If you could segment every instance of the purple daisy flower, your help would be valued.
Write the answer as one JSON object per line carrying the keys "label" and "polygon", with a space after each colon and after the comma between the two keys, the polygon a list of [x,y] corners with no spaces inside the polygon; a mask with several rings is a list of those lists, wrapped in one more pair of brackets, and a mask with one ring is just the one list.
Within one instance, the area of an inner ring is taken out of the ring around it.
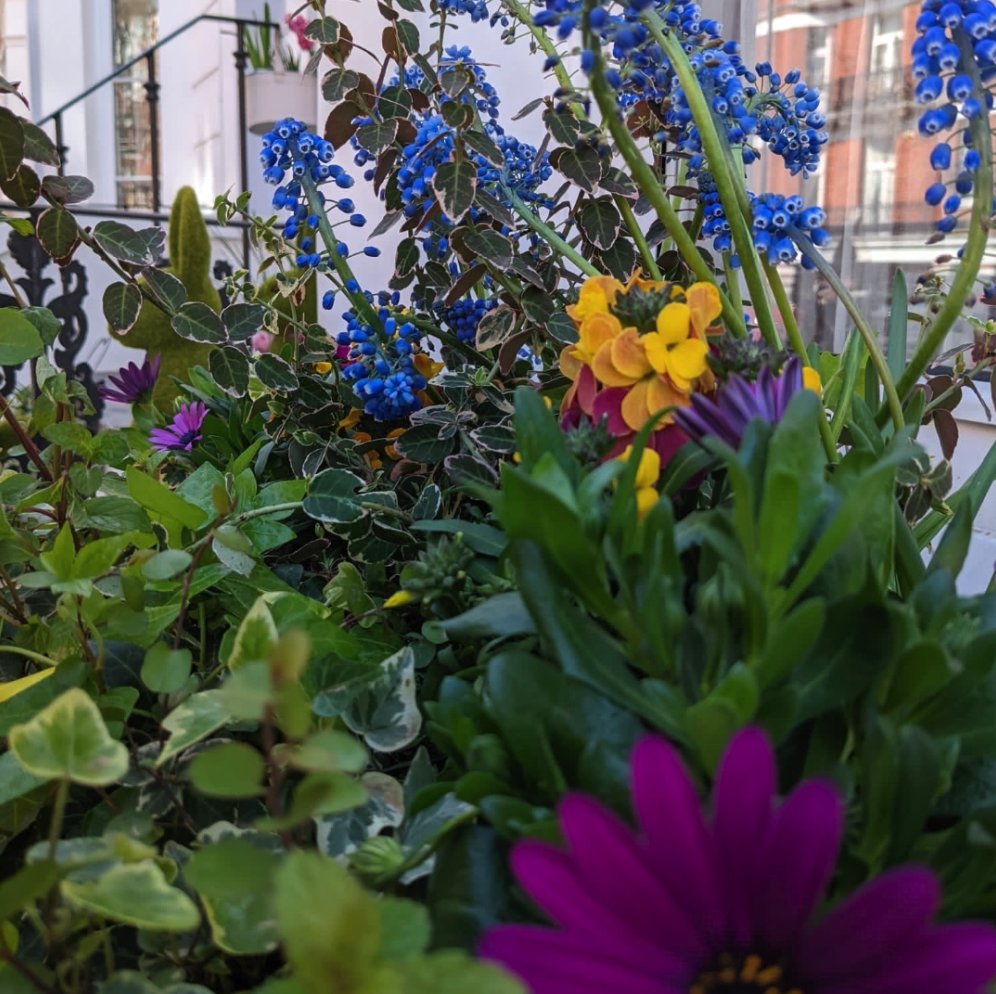
{"label": "purple daisy flower", "polygon": [[147,357],[140,367],[131,361],[119,370],[117,375],[112,375],[107,378],[114,387],[100,386],[99,391],[103,399],[128,404],[136,404],[148,399],[156,383],[160,367],[160,355]]}
{"label": "purple daisy flower", "polygon": [[674,421],[696,442],[708,437],[716,437],[734,449],[738,448],[748,423],[756,417],[775,425],[781,420],[791,400],[803,387],[802,365],[798,357],[792,357],[786,363],[780,375],[774,376],[766,365],[753,383],[733,374],[713,399],[697,393],[691,395],[691,407],[675,410]]}
{"label": "purple daisy flower", "polygon": [[191,451],[194,445],[202,439],[201,428],[207,413],[205,403],[197,401],[192,403],[182,405],[170,424],[165,427],[152,429],[150,433],[150,441],[153,448],[159,451]]}
{"label": "purple daisy flower", "polygon": [[711,816],[704,815],[692,780],[675,749],[661,739],[649,736],[637,744],[632,759],[632,797],[642,834],[637,836],[612,813],[587,796],[568,795],[558,814],[568,851],[534,840],[521,841],[512,852],[512,868],[525,891],[558,926],[503,925],[484,935],[480,953],[521,977],[534,994],[932,994],[978,994],[996,974],[996,929],[979,923],[933,924],[940,897],[937,878],[927,868],[907,867],[882,874],[825,914],[815,915],[833,873],[843,829],[845,808],[833,784],[816,779],[803,782],[777,804],[774,750],[762,731],[752,727],[735,735],[725,754],[716,778]]}

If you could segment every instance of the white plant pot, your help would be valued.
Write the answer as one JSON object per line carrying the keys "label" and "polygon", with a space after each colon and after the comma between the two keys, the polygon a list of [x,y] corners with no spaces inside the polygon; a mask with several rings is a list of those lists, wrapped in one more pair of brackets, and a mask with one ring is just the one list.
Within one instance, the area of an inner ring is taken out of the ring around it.
{"label": "white plant pot", "polygon": [[261,135],[271,130],[278,121],[287,117],[294,117],[304,121],[309,130],[314,130],[314,120],[317,100],[316,77],[295,72],[268,70],[255,70],[246,75],[246,112],[250,133]]}

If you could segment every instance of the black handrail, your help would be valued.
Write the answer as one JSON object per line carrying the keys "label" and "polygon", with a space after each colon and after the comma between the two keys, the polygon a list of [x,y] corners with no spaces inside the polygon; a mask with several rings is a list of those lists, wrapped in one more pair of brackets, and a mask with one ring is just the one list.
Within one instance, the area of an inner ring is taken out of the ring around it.
{"label": "black handrail", "polygon": [[241,32],[247,27],[268,27],[280,29],[280,25],[274,22],[231,17],[220,15],[202,14],[187,22],[133,58],[117,67],[112,73],[93,84],[69,101],[35,122],[39,126],[57,119],[66,111],[110,82],[125,73],[144,59],[148,59],[156,51],[200,22],[209,21],[234,24],[238,26]]}
{"label": "black handrail", "polygon": [[[240,183],[243,190],[248,189],[248,154],[246,142],[247,121],[245,77],[248,59],[246,44],[246,30],[253,27],[280,29],[280,24],[271,21],[202,14],[182,25],[86,89],[69,101],[35,122],[39,126],[53,121],[55,130],[55,143],[59,156],[58,173],[64,175],[68,149],[64,143],[63,114],[104,86],[123,75],[142,60],[146,60],[147,72],[145,88],[150,117],[149,124],[151,154],[153,215],[158,215],[162,207],[161,200],[159,102],[160,87],[156,72],[156,54],[159,49],[201,22],[215,22],[235,25],[237,46],[233,54],[238,75],[238,93],[240,137]],[[250,235],[248,225],[242,227],[242,244],[243,265],[247,270],[250,265]]]}

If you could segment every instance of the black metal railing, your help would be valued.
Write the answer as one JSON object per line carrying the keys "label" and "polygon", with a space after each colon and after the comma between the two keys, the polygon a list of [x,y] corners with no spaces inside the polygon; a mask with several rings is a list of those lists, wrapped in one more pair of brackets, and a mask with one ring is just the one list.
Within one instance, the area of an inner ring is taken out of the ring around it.
{"label": "black metal railing", "polygon": [[[279,28],[279,24],[269,21],[208,14],[202,14],[183,24],[148,48],[115,68],[112,72],[91,85],[76,96],[37,121],[38,127],[52,123],[54,130],[54,141],[60,156],[59,175],[65,175],[69,149],[65,143],[64,115],[73,107],[122,76],[143,61],[146,66],[145,93],[149,111],[149,127],[151,167],[152,211],[90,209],[81,212],[96,216],[109,217],[125,216],[163,222],[169,217],[162,210],[160,120],[161,85],[158,78],[156,56],[159,50],[203,21],[235,25],[236,48],[233,54],[237,80],[239,132],[239,181],[241,190],[247,190],[249,182],[249,171],[247,142],[246,71],[248,64],[246,33],[251,28]],[[250,268],[250,241],[248,225],[241,225],[243,267]]]}

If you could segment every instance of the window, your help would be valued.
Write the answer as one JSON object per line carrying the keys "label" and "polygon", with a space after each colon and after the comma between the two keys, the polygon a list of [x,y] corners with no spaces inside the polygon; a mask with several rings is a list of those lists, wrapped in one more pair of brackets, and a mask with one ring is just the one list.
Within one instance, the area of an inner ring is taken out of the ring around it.
{"label": "window", "polygon": [[[150,111],[145,84],[148,80],[148,68],[145,60],[141,60],[114,80],[114,100],[116,155],[115,163],[117,203],[119,207],[149,209],[153,208],[152,149],[150,129]],[[115,67],[124,65],[156,42],[158,35],[158,0],[113,0],[113,54]]]}

